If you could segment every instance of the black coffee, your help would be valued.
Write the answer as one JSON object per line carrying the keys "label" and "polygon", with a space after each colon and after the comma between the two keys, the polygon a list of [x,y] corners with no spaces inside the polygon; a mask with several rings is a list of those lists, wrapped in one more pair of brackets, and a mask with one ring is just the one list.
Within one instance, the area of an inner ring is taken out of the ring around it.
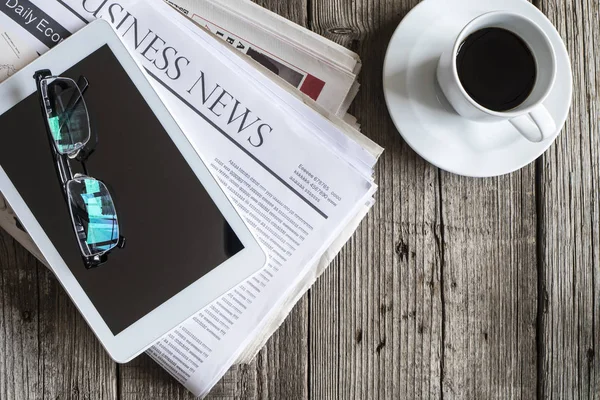
{"label": "black coffee", "polygon": [[484,107],[496,111],[505,111],[515,108],[525,101],[532,91],[536,80],[537,70],[534,57],[526,43],[517,35],[507,30],[500,28],[486,28],[475,32],[468,36],[461,45],[457,57],[457,66],[459,78],[466,92],[478,103]]}

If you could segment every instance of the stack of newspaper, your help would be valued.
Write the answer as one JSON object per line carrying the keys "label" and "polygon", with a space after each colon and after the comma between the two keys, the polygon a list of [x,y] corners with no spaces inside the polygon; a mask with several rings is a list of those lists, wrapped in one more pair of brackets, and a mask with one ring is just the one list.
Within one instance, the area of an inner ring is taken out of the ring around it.
{"label": "stack of newspaper", "polygon": [[345,115],[360,88],[356,78],[361,68],[360,57],[355,53],[249,1],[211,0],[166,0],[175,8],[198,24],[212,32],[233,47],[256,61],[317,102],[327,110],[353,123],[357,120]]}
{"label": "stack of newspaper", "polygon": [[[133,0],[97,1],[75,0],[11,0],[0,3],[0,74],[8,76],[94,19],[101,18],[110,22],[141,66],[168,108],[269,255],[268,266],[167,334],[147,350],[150,356],[197,396],[205,395],[235,362],[249,362],[281,323],[293,306],[329,264],[353,233],[372,205],[376,186],[373,181],[373,169],[383,149],[359,133],[346,111],[359,88],[355,78],[361,65],[358,56],[247,1],[202,0],[144,1]],[[0,225],[44,263],[44,257],[18,223],[9,206],[0,197]],[[44,30],[34,29],[42,23]]]}

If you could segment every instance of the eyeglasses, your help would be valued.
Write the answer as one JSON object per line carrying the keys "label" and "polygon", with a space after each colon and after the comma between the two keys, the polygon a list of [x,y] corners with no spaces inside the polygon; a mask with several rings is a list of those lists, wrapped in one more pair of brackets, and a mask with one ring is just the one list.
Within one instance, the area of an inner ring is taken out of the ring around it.
{"label": "eyeglasses", "polygon": [[[59,180],[69,208],[74,230],[86,268],[95,268],[105,263],[110,252],[116,248],[123,248],[126,240],[121,234],[115,204],[108,188],[104,182],[88,175],[85,162],[94,151],[97,140],[96,136],[92,137],[88,112],[83,96],[89,85],[86,78],[82,77],[76,82],[70,78],[53,76],[49,70],[40,70],[34,74],[46,128]],[[80,163],[84,172],[73,174],[70,161],[76,161]]]}

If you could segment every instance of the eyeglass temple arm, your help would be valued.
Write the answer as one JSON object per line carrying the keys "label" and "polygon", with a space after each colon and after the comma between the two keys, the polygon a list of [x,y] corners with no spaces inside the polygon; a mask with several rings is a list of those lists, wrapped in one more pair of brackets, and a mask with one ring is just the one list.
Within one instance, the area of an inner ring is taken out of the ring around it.
{"label": "eyeglass temple arm", "polygon": [[[84,168],[86,175],[87,173],[87,169],[85,165],[85,161],[94,151],[96,147],[98,142],[98,138],[97,131],[90,128],[91,132],[90,140],[86,146],[80,152],[77,158],[82,164]],[[77,81],[78,86],[82,95],[84,95],[89,86],[89,82],[85,76],[80,76]],[[72,105],[74,108],[79,100],[79,96],[77,96],[76,103]],[[70,107],[70,104],[67,106]]]}
{"label": "eyeglass temple arm", "polygon": [[79,77],[77,81],[77,85],[79,88],[82,94],[86,94],[85,93],[89,86],[89,82],[86,77],[82,75],[82,76]]}

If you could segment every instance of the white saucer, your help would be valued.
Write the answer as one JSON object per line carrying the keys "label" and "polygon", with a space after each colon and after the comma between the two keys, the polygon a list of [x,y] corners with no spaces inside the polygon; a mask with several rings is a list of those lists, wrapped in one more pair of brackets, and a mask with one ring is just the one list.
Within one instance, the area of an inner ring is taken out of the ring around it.
{"label": "white saucer", "polygon": [[[496,176],[512,172],[532,162],[552,144],[565,123],[571,102],[572,88],[572,78],[569,57],[563,42],[553,25],[536,7],[523,0],[425,0],[414,8],[402,21],[396,30],[389,45],[384,64],[383,83],[386,102],[393,121],[406,142],[423,158],[440,168],[461,175],[476,177]],[[469,21],[481,14],[495,10],[513,11],[530,18],[544,30],[554,45],[557,59],[557,72],[555,85],[544,104],[555,119],[558,129],[555,135],[540,143],[532,143],[523,138],[509,122],[481,123],[466,120],[455,113],[439,89],[435,75],[438,60],[445,44],[452,40]]]}

